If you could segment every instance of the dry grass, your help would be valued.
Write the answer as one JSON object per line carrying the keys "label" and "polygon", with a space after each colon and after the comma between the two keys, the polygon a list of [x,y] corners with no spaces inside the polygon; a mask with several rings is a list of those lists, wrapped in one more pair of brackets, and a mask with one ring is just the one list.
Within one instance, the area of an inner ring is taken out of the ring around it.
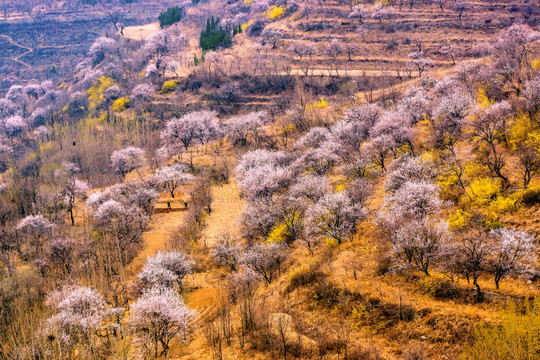
{"label": "dry grass", "polygon": [[233,179],[227,184],[212,187],[213,200],[212,207],[212,211],[210,215],[207,219],[203,240],[206,245],[210,247],[214,245],[217,238],[222,235],[227,233],[234,237],[239,235],[239,224],[238,222],[241,211],[244,205],[244,201],[240,198],[238,189],[235,181]]}

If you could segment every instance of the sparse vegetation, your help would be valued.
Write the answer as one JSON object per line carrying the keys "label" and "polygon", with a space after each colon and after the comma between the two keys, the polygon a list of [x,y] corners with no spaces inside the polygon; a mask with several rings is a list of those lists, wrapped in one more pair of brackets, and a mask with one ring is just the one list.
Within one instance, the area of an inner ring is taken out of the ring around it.
{"label": "sparse vegetation", "polygon": [[[540,78],[539,14],[534,7],[512,0],[506,2],[382,1],[370,2],[266,0],[211,0],[174,3],[162,0],[108,1],[5,0],[0,6],[5,19],[0,31],[0,127],[0,359],[179,359],[460,359],[531,359],[537,356],[539,281],[538,252]],[[75,45],[77,57],[56,60]]]}

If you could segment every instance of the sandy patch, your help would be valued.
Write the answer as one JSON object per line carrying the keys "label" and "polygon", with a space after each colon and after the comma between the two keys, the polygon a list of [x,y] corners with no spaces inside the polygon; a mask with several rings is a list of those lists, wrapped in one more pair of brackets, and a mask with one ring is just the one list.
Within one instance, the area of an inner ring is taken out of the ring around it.
{"label": "sandy patch", "polygon": [[126,27],[124,30],[124,37],[134,40],[143,40],[150,35],[160,30],[160,26],[158,22],[144,25]]}

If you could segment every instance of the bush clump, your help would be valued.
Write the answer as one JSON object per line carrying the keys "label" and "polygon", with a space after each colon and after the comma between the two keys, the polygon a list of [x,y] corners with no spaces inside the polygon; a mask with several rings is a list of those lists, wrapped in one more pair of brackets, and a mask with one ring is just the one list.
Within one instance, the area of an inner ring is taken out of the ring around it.
{"label": "bush clump", "polygon": [[423,292],[437,299],[450,299],[455,297],[458,293],[454,282],[450,279],[443,276],[430,276],[432,277],[427,277],[420,281],[420,285]]}
{"label": "bush clump", "polygon": [[159,17],[160,27],[163,28],[166,26],[174,24],[180,21],[181,21],[182,18],[184,14],[184,8],[177,6],[169,8],[165,11],[160,13]]}
{"label": "bush clump", "polygon": [[219,18],[215,19],[212,17],[211,19],[207,19],[207,24],[205,29],[201,32],[200,39],[200,45],[203,51],[215,50],[221,47],[226,48],[232,46],[232,39],[230,31],[228,31],[220,26],[218,27],[220,20]]}
{"label": "bush clump", "polygon": [[314,265],[303,265],[297,268],[291,269],[289,273],[289,283],[287,287],[287,292],[291,292],[298,288],[303,287],[310,285],[314,283],[321,278],[321,273],[319,272],[318,265],[316,264]]}
{"label": "bush clump", "polygon": [[112,109],[112,111],[117,112],[121,112],[125,110],[130,107],[131,101],[129,98],[130,97],[121,97],[113,102]]}
{"label": "bush clump", "polygon": [[170,81],[165,81],[162,86],[162,93],[165,94],[175,91],[178,84],[179,83],[175,80],[168,80]]}

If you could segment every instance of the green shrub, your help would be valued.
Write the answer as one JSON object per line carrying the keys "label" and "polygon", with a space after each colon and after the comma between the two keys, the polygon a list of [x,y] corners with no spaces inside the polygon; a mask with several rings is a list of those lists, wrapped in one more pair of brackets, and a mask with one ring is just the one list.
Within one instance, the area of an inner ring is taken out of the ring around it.
{"label": "green shrub", "polygon": [[217,28],[220,21],[219,17],[215,20],[213,16],[211,19],[207,19],[207,23],[206,28],[201,32],[200,39],[200,45],[203,51],[214,50],[220,47],[226,48],[231,46],[232,42],[231,33],[221,27]]}

